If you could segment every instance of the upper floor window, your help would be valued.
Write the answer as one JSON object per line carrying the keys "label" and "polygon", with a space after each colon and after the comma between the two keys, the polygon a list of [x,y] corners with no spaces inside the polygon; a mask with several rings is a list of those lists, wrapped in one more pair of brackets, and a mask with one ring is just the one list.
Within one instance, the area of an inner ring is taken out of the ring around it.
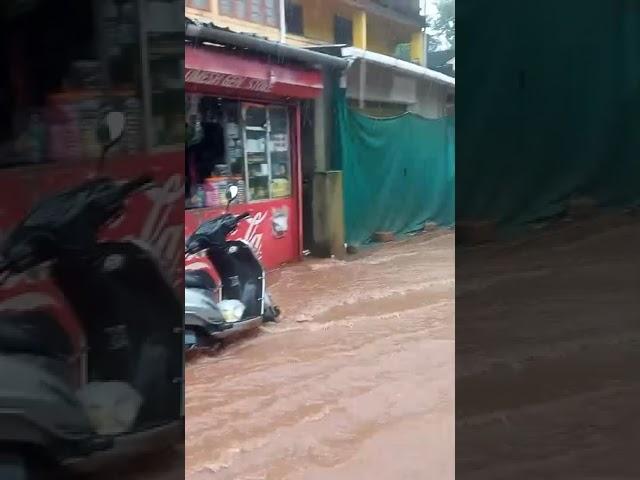
{"label": "upper floor window", "polygon": [[228,16],[255,23],[276,27],[278,26],[278,15],[277,0],[219,0],[219,12],[221,15]]}
{"label": "upper floor window", "polygon": [[203,10],[210,10],[210,0],[187,0],[187,3],[186,1],[187,6]]}
{"label": "upper floor window", "polygon": [[353,45],[353,25],[351,20],[340,16],[335,16],[334,21],[334,38],[336,43],[340,44]]}
{"label": "upper floor window", "polygon": [[302,5],[296,4],[291,1],[287,0],[285,6],[285,13],[286,26],[287,32],[296,35],[304,35],[303,9]]}

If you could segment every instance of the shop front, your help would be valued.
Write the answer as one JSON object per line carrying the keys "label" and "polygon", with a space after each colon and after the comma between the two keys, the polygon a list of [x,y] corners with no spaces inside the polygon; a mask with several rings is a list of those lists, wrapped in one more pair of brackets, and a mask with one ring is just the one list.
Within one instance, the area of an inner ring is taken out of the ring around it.
{"label": "shop front", "polygon": [[224,212],[226,205],[225,191],[229,184],[239,186],[239,200],[230,208],[234,212],[251,212],[251,217],[244,221],[233,237],[245,240],[253,247],[268,269],[300,259],[302,248],[300,146],[300,100],[314,98],[322,92],[321,72],[291,65],[274,64],[260,58],[237,54],[221,48],[187,46],[185,50],[185,79],[187,126],[187,153],[185,195],[185,234],[189,235],[203,222]]}

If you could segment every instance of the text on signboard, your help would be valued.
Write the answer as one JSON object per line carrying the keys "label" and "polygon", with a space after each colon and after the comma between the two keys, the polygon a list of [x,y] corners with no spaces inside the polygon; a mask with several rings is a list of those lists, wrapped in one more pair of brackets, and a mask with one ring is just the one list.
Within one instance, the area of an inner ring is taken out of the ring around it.
{"label": "text on signboard", "polygon": [[272,87],[268,80],[261,80],[238,75],[226,74],[189,69],[185,71],[185,82],[201,84],[236,89],[241,89],[262,92],[270,92]]}

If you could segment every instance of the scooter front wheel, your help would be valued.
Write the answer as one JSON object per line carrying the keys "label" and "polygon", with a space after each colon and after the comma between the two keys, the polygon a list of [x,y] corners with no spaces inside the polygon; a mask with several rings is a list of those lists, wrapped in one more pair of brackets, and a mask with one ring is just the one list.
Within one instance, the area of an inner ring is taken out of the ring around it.
{"label": "scooter front wheel", "polygon": [[277,322],[281,312],[279,308],[273,304],[270,294],[266,294],[265,300],[263,320],[267,323],[272,322]]}

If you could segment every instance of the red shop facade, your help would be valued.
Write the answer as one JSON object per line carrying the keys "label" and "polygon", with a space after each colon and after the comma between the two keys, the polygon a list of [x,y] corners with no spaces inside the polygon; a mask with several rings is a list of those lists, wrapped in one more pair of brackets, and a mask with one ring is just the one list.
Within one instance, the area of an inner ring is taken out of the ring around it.
{"label": "red shop facade", "polygon": [[[226,205],[225,192],[229,184],[239,185],[239,200],[230,208],[233,213],[250,212],[252,216],[244,221],[232,238],[245,240],[254,248],[268,270],[300,259],[302,250],[301,184],[300,101],[317,97],[322,92],[322,74],[318,71],[291,65],[273,64],[264,59],[230,52],[224,49],[204,46],[186,46],[185,51],[185,80],[187,123],[187,144],[185,200],[185,236],[190,235],[202,222],[224,213]],[[190,268],[197,267],[192,259]]]}

